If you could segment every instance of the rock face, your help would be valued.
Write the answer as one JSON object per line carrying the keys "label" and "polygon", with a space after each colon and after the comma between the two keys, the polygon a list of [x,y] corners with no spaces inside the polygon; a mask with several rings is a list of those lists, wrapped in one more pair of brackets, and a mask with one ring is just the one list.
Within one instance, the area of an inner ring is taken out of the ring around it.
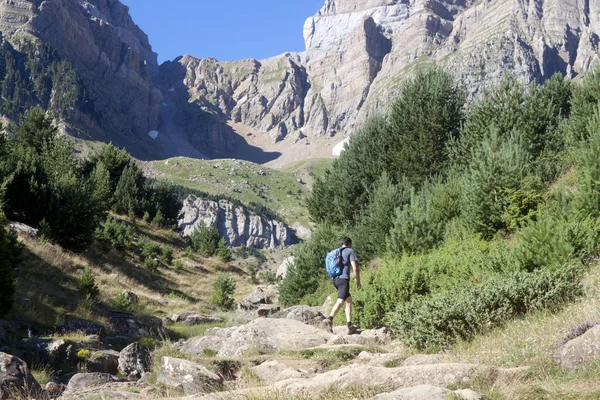
{"label": "rock face", "polygon": [[190,361],[169,357],[163,357],[161,361],[161,366],[158,375],[157,382],[164,385],[176,387],[182,389],[186,395],[192,395],[200,393],[213,392],[219,389],[222,385],[222,379],[217,375],[211,372],[203,366]]}
{"label": "rock face", "polygon": [[16,393],[20,393],[27,397],[28,395],[35,397],[41,393],[41,388],[35,379],[31,374],[26,363],[20,359],[11,355],[4,353],[0,353],[0,399],[7,399]]}
{"label": "rock face", "polygon": [[[19,52],[24,51],[22,38],[48,43],[60,59],[69,62],[77,73],[82,98],[75,105],[66,107],[65,129],[76,136],[82,133],[126,147],[138,157],[152,158],[179,155],[195,157],[228,157],[243,141],[227,123],[240,124],[253,131],[267,135],[271,142],[304,143],[309,146],[279,146],[278,151],[300,152],[306,157],[319,146],[339,143],[343,136],[359,127],[368,115],[383,111],[396,94],[403,79],[425,64],[437,63],[453,71],[472,99],[477,98],[484,88],[495,85],[506,70],[523,82],[543,81],[556,72],[572,78],[586,72],[597,62],[600,27],[600,0],[363,0],[327,0],[319,12],[304,23],[305,52],[289,53],[263,60],[248,59],[234,62],[220,62],[211,58],[199,59],[186,55],[160,66],[145,34],[134,24],[126,6],[117,0],[13,0],[0,2],[0,30],[7,42]],[[259,155],[245,155],[251,160]]]}
{"label": "rock face", "polygon": [[[173,62],[179,65],[180,81],[195,107],[267,134],[273,142],[286,140],[290,143],[355,130],[371,113],[384,111],[391,98],[396,95],[403,79],[425,64],[436,63],[453,72],[471,99],[477,98],[485,88],[495,85],[506,71],[524,83],[535,81],[541,82],[557,72],[571,78],[587,71],[597,60],[600,26],[600,1],[562,0],[469,0],[461,1],[439,0],[326,0],[323,8],[304,24],[305,52],[285,54],[264,60],[249,59],[232,62],[220,62],[214,59],[198,59],[187,55]],[[340,138],[331,141],[339,144]]]}
{"label": "rock face", "polygon": [[153,52],[147,36],[131,19],[128,7],[117,0],[59,0],[55,1],[27,0],[3,1],[0,5],[0,29],[9,42],[19,50],[24,38],[30,38],[50,45],[61,59],[71,63],[80,78],[87,99],[81,105],[70,111],[67,118],[69,125],[77,127],[76,131],[88,132],[133,147],[133,143],[142,144],[146,141],[148,132],[159,128],[159,117],[162,94],[152,79],[158,72],[157,55]]}
{"label": "rock face", "polygon": [[293,233],[284,223],[274,220],[269,220],[261,216],[252,213],[243,207],[235,205],[231,202],[226,200],[215,201],[189,196],[184,202],[178,221],[178,228],[183,236],[188,236],[201,224],[215,227],[231,247],[247,246],[262,249],[273,249],[280,246],[287,246],[298,242]]}

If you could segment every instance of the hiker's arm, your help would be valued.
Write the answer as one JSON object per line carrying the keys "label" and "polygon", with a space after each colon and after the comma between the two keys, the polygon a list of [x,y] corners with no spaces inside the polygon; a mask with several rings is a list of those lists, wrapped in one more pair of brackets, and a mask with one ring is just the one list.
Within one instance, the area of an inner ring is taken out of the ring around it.
{"label": "hiker's arm", "polygon": [[356,261],[352,261],[351,263],[353,270],[354,275],[357,282],[357,286],[359,289],[361,288],[360,273],[358,266],[358,262]]}

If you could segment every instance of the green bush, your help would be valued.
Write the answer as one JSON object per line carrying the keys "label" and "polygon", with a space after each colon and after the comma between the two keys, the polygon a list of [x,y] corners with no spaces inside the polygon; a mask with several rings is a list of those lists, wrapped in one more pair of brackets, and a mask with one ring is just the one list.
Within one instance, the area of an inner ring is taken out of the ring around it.
{"label": "green bush", "polygon": [[112,246],[116,249],[123,251],[128,249],[132,244],[134,227],[132,226],[117,220],[110,216],[109,216],[104,223],[96,229],[95,238],[103,244],[107,248]]}
{"label": "green bush", "polygon": [[190,245],[194,251],[205,256],[213,256],[217,251],[221,237],[217,229],[212,226],[209,227],[203,223],[201,221],[189,237]]}
{"label": "green bush", "polygon": [[230,278],[228,274],[224,273],[219,275],[213,285],[213,294],[211,298],[211,303],[216,305],[226,310],[232,309],[234,305],[234,300],[233,296],[235,292],[236,285],[234,280]]}
{"label": "green bush", "polygon": [[514,318],[534,310],[549,309],[555,310],[562,305],[582,294],[581,268],[565,267],[558,270],[547,270],[533,273],[519,272],[507,276],[501,275],[491,278],[480,284],[465,286],[461,288],[438,293],[427,297],[420,296],[407,303],[399,305],[395,312],[388,318],[388,322],[393,331],[401,336],[405,344],[422,349],[440,349],[453,344],[457,339],[468,340],[480,333],[502,324]]}
{"label": "green bush", "polygon": [[147,236],[141,235],[138,240],[138,245],[141,250],[141,257],[143,260],[152,259],[159,259],[162,255],[162,250],[160,245],[151,240]]}
{"label": "green bush", "polygon": [[82,274],[78,280],[78,286],[79,290],[84,297],[88,296],[92,299],[96,298],[99,294],[99,290],[96,284],[95,280],[95,276],[91,269],[85,268]]}
{"label": "green bush", "polygon": [[165,246],[161,248],[161,260],[163,264],[167,265],[171,265],[173,261],[173,250],[170,246]]}
{"label": "green bush", "polygon": [[120,292],[111,298],[111,303],[113,307],[119,310],[127,312],[133,312],[135,308],[134,302],[129,298],[125,292]]}
{"label": "green bush", "polygon": [[443,245],[428,252],[412,255],[405,254],[399,257],[392,255],[383,258],[381,267],[376,271],[363,276],[363,289],[353,294],[355,309],[355,319],[361,327],[370,328],[379,326],[387,315],[399,304],[409,301],[415,296],[428,294],[449,289],[467,282],[478,282],[493,274],[510,272],[519,270],[520,265],[515,253],[507,242],[501,241],[488,242],[465,231],[464,233],[448,237]]}
{"label": "green bush", "polygon": [[223,260],[227,262],[232,260],[232,254],[231,250],[227,244],[226,240],[223,238],[221,238],[218,243],[218,246],[215,252],[215,255]]}
{"label": "green bush", "polygon": [[369,198],[369,206],[361,216],[355,229],[356,234],[354,240],[360,247],[361,256],[364,257],[384,253],[386,249],[386,239],[394,223],[393,216],[397,208],[400,208],[410,200],[412,188],[408,181],[404,180],[397,185],[393,184],[386,172],[384,172],[373,186]]}
{"label": "green bush", "polygon": [[465,102],[464,94],[454,81],[451,74],[437,69],[420,71],[402,84],[400,96],[393,103],[390,114],[386,118],[376,117],[368,120],[362,128],[352,136],[347,148],[324,175],[315,181],[311,195],[306,202],[312,219],[316,222],[343,226],[354,225],[369,205],[369,190],[384,171],[394,184],[407,180],[411,185],[420,186],[427,179],[446,172],[449,161],[446,143],[450,137],[457,136],[464,117],[463,111]]}

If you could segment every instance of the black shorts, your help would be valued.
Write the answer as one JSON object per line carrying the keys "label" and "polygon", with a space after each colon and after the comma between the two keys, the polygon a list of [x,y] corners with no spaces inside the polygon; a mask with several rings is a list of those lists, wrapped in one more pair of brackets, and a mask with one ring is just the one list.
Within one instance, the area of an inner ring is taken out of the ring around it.
{"label": "black shorts", "polygon": [[350,291],[350,280],[348,279],[334,278],[333,281],[334,286],[335,286],[338,291],[338,298],[344,300],[345,300],[351,296]]}

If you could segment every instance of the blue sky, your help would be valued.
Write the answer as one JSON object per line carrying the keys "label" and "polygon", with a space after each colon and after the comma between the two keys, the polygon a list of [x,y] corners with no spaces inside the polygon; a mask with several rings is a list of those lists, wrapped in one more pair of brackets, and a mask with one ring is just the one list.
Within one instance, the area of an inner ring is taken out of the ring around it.
{"label": "blue sky", "polygon": [[304,51],[304,43],[302,30],[305,19],[315,14],[324,4],[326,0],[259,0],[255,1],[239,0],[120,0],[130,7],[130,13],[135,21],[148,35],[154,50],[158,55],[160,63],[185,54],[190,54],[198,58],[213,57],[223,61],[228,61],[249,58],[261,59],[280,54],[287,51]]}

